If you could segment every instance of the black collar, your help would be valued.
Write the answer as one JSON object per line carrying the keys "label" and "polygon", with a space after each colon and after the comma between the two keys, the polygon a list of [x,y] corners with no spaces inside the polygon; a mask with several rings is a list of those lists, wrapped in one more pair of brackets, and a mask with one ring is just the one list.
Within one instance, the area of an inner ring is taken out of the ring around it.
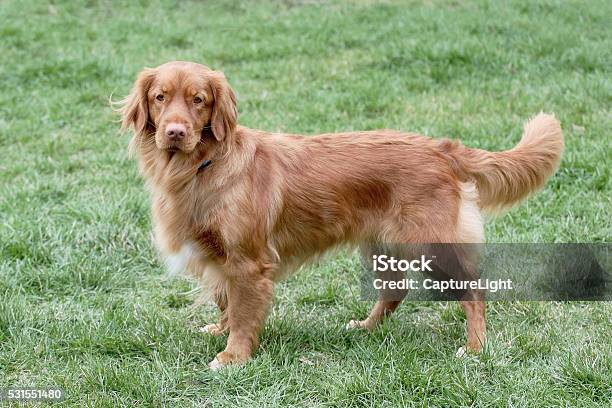
{"label": "black collar", "polygon": [[212,163],[211,160],[206,159],[206,160],[203,161],[198,168],[197,173],[200,173],[202,171]]}

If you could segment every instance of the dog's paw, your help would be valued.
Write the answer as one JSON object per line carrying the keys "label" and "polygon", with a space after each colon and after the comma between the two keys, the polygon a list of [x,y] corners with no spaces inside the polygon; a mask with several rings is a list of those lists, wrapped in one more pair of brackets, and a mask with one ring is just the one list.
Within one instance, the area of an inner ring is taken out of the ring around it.
{"label": "dog's paw", "polygon": [[224,334],[224,330],[217,324],[209,324],[205,326],[204,326],[199,329],[200,332],[203,333],[209,334],[215,336],[220,336]]}
{"label": "dog's paw", "polygon": [[244,363],[248,360],[248,357],[242,357],[244,358],[239,357],[232,353],[225,351],[218,353],[216,357],[208,364],[209,370],[216,371],[225,367],[232,365],[240,365]]}
{"label": "dog's paw", "polygon": [[227,365],[222,363],[216,358],[214,358],[208,365],[209,369],[213,371],[216,371],[226,366]]}
{"label": "dog's paw", "polygon": [[456,358],[458,358],[475,357],[479,355],[481,351],[480,348],[471,348],[468,346],[461,346],[457,351],[455,355]]}
{"label": "dog's paw", "polygon": [[351,320],[346,324],[345,328],[346,330],[361,329],[366,329],[370,330],[366,323],[366,321],[355,320]]}

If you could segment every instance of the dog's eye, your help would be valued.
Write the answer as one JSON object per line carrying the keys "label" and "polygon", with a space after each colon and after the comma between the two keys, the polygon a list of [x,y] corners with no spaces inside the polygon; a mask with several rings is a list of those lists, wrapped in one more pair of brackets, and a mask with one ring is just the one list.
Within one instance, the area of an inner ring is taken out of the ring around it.
{"label": "dog's eye", "polygon": [[159,94],[156,96],[156,100],[160,101],[160,102],[164,101],[164,96],[163,94]]}
{"label": "dog's eye", "polygon": [[193,101],[194,104],[199,104],[203,102],[202,98],[198,97],[195,97]]}

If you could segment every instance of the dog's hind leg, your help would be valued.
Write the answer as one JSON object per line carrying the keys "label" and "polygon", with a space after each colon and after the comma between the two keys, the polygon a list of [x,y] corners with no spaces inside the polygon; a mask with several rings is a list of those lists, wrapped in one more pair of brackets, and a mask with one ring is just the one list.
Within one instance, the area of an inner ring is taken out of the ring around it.
{"label": "dog's hind leg", "polygon": [[384,320],[384,318],[394,312],[401,302],[401,300],[378,300],[365,320],[350,320],[346,327],[347,329],[362,328],[369,330],[373,329]]}
{"label": "dog's hind leg", "polygon": [[[379,299],[371,310],[368,316],[365,320],[351,320],[346,326],[347,329],[363,328],[363,329],[372,330],[378,326],[384,319],[395,311],[407,294],[407,290],[401,290],[397,289],[393,290],[385,289],[381,289],[378,293]],[[365,244],[361,246],[362,255],[366,261],[371,259],[373,255],[387,253],[384,245],[369,245]],[[403,272],[388,272],[376,275],[386,281],[394,281],[398,282],[404,278]]]}
{"label": "dog's hind leg", "polygon": [[[462,276],[462,280],[475,280],[479,278],[478,266],[480,258],[480,246],[471,244],[485,243],[484,224],[478,205],[478,193],[476,187],[471,183],[462,183],[461,188],[461,197],[457,227],[458,241],[465,244],[459,247],[462,251],[461,259],[466,275]],[[479,353],[486,339],[486,304],[484,300],[485,292],[478,290],[467,292],[461,299],[461,305],[466,315],[467,323],[467,343],[456,352],[459,358],[467,352]]]}
{"label": "dog's hind leg", "polygon": [[467,352],[476,353],[480,352],[486,339],[486,324],[485,315],[486,305],[484,301],[480,300],[474,301],[469,300],[463,301],[463,299],[460,303],[466,315],[467,321],[467,342],[465,346],[460,348],[457,352],[457,357],[462,357]]}

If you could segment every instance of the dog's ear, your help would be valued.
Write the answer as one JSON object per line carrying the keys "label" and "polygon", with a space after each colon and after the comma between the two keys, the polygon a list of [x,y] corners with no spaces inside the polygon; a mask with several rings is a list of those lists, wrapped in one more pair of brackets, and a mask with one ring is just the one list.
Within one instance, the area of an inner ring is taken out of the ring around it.
{"label": "dog's ear", "polygon": [[213,134],[218,141],[221,141],[232,136],[237,125],[237,114],[235,93],[230,86],[223,73],[216,71],[212,71],[211,82],[211,86],[214,99],[214,104],[211,117],[211,126]]}
{"label": "dog's ear", "polygon": [[149,116],[148,101],[148,93],[156,74],[154,69],[145,68],[139,75],[130,93],[125,99],[121,101],[121,105],[120,112],[122,116],[122,128],[125,129],[132,127],[135,135],[144,135],[148,128],[152,126]]}

